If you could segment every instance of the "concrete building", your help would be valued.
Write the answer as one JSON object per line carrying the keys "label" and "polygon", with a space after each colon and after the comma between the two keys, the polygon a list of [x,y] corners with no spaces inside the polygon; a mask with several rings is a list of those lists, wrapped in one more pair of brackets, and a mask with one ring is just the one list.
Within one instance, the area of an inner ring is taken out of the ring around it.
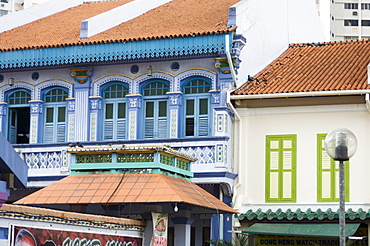
{"label": "concrete building", "polygon": [[369,245],[367,237],[370,231],[370,198],[366,188],[370,185],[368,175],[370,168],[367,162],[368,156],[370,130],[369,101],[370,87],[369,62],[370,40],[336,42],[292,45],[277,59],[238,89],[231,94],[231,99],[239,116],[235,123],[235,158],[234,167],[238,175],[235,181],[235,193],[234,208],[239,211],[240,230],[251,233],[257,245],[338,245],[339,229],[338,216],[339,196],[338,164],[327,155],[324,148],[324,139],[329,132],[337,128],[347,128],[356,135],[358,143],[357,152],[345,165],[345,185],[347,240],[350,235],[358,236],[355,245]]}
{"label": "concrete building", "polygon": [[17,11],[23,10],[42,3],[47,1],[49,0],[1,0],[0,3],[0,16],[1,16],[13,13]]}
{"label": "concrete building", "polygon": [[[315,14],[315,6],[311,1],[279,0],[247,1],[229,0],[183,1],[179,0],[167,1],[122,0],[88,3],[78,0],[63,1],[53,0],[23,11],[0,18],[0,109],[0,130],[29,167],[27,187],[24,192],[57,185],[83,166],[88,173],[115,172],[124,177],[129,165],[119,156],[128,149],[144,148],[151,159],[138,167],[133,166],[145,158],[137,152],[130,165],[130,171],[150,173],[155,165],[160,166],[161,174],[182,179],[189,179],[206,190],[221,201],[230,205],[234,190],[234,180],[237,175],[233,168],[232,153],[232,121],[235,113],[230,110],[227,92],[242,84],[249,75],[256,73],[284,50],[290,42],[305,42],[321,41],[322,37],[317,15],[298,15],[296,10],[303,6]],[[182,211],[184,218],[169,225],[183,229],[184,245],[200,245],[209,239],[231,239],[231,208],[213,210],[208,207],[207,213],[198,211],[197,203],[193,202],[194,208],[187,208]],[[165,153],[164,157],[154,148],[158,145],[166,151],[168,147],[188,157],[178,159]],[[115,212],[116,216],[124,216],[119,206],[106,206],[94,212],[104,214]],[[13,190],[12,202],[24,196],[21,189]],[[76,147],[83,150],[81,157],[69,149]],[[89,202],[68,208],[82,210]],[[133,215],[145,220],[151,220],[141,213]],[[41,200],[31,202],[27,200],[27,204],[42,204]]]}
{"label": "concrete building", "polygon": [[370,0],[320,0],[319,10],[320,12],[320,18],[322,22],[325,33],[326,39],[334,41],[357,39],[370,38]]}

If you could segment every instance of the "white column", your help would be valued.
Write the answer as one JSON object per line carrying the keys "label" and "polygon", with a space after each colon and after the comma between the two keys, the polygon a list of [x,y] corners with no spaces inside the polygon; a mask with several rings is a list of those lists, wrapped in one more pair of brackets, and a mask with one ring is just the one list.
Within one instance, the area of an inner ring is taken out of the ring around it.
{"label": "white column", "polygon": [[184,218],[173,218],[172,221],[174,224],[174,245],[179,246],[191,246],[191,224],[193,223],[194,219],[190,218],[186,218],[182,217]]}
{"label": "white column", "polygon": [[78,142],[87,141],[88,141],[87,137],[87,133],[89,122],[88,118],[89,100],[88,101],[89,95],[88,90],[80,90],[76,89],[75,94],[75,113],[78,117],[75,118],[75,132],[74,141]]}

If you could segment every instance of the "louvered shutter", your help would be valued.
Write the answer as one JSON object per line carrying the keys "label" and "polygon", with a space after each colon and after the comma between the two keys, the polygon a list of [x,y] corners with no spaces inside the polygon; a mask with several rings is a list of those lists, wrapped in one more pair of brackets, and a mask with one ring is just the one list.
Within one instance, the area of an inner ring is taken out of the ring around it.
{"label": "louvered shutter", "polygon": [[113,121],[111,120],[105,120],[104,125],[104,140],[112,140],[113,138]]}
{"label": "louvered shutter", "polygon": [[65,128],[65,123],[58,123],[57,126],[57,137],[56,142],[65,142],[65,132],[66,126]]}
{"label": "louvered shutter", "polygon": [[154,136],[154,119],[145,119],[145,138],[153,138]]}
{"label": "louvered shutter", "polygon": [[199,136],[208,136],[208,129],[209,131],[208,122],[208,116],[201,116],[203,117],[199,117],[199,127],[198,125],[199,132]]}
{"label": "louvered shutter", "polygon": [[167,136],[167,119],[159,119],[158,122],[158,138],[166,138]]}
{"label": "louvered shutter", "polygon": [[47,143],[52,143],[53,141],[53,124],[47,124],[45,125],[44,138],[44,142]]}
{"label": "louvered shutter", "polygon": [[121,119],[117,121],[117,139],[121,140],[124,139],[125,139],[126,131],[126,121],[125,119]]}

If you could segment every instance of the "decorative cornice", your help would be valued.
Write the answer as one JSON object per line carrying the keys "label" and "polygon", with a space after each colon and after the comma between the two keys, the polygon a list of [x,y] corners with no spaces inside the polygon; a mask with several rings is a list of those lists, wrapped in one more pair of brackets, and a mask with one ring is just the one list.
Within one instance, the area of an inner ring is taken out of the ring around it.
{"label": "decorative cornice", "polygon": [[[144,40],[132,42],[122,42],[101,44],[77,45],[49,48],[6,51],[0,53],[0,69],[24,68],[29,67],[43,67],[64,65],[109,62],[116,62],[126,60],[144,59],[163,58],[183,56],[199,56],[211,54],[223,54],[225,51],[225,35],[232,35],[232,33],[226,33],[215,35],[206,35],[191,37],[172,38],[162,39]],[[154,49],[151,47],[158,47]]]}
{"label": "decorative cornice", "polygon": [[[298,208],[295,212],[288,208],[285,212],[281,209],[277,209],[275,212],[270,209],[266,211],[262,211],[262,208],[255,211],[251,209],[247,211],[247,212],[243,214],[235,215],[240,221],[245,220],[251,221],[254,220],[260,220],[258,221],[267,220],[312,220],[316,219],[321,220],[337,220],[339,217],[339,210],[333,212],[330,208],[325,211],[318,209],[315,211],[308,209],[305,212]],[[370,210],[366,211],[360,208],[356,211],[351,210],[353,209],[348,209],[345,214],[346,219],[353,220],[357,219],[361,220],[370,219]]]}

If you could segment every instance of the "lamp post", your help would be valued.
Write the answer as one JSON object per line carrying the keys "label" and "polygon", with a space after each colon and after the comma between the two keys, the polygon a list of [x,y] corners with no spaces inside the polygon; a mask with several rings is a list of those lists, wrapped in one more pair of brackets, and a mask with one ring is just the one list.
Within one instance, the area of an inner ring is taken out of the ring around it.
{"label": "lamp post", "polygon": [[339,234],[340,242],[340,246],[346,246],[345,223],[345,204],[344,165],[344,161],[348,161],[352,157],[356,151],[357,147],[357,140],[355,136],[352,132],[347,129],[340,128],[329,132],[324,141],[326,151],[329,156],[335,160],[339,162],[339,196],[340,204],[339,208],[340,212],[339,216],[340,236]]}

